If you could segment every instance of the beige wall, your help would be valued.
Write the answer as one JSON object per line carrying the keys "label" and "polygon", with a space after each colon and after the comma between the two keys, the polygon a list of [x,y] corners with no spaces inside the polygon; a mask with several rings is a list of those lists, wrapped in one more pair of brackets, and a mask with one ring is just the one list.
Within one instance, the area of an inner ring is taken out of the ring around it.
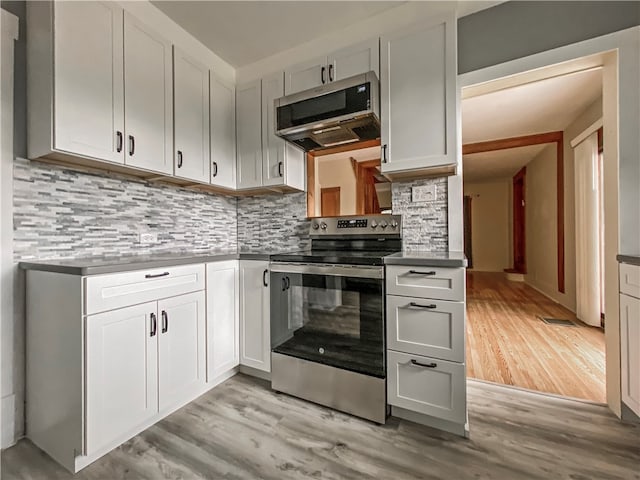
{"label": "beige wall", "polygon": [[316,197],[318,200],[316,203],[316,215],[321,216],[321,188],[340,187],[340,215],[356,215],[356,178],[350,160],[342,158],[336,159],[324,159],[321,157],[317,157],[316,182]]}
{"label": "beige wall", "polygon": [[472,242],[473,270],[479,271],[500,272],[511,266],[510,248],[509,244],[511,236],[510,201],[510,178],[498,179],[488,182],[464,184],[464,195],[472,197],[471,205],[472,215]]}
{"label": "beige wall", "polygon": [[557,275],[557,223],[556,204],[557,200],[556,179],[556,161],[555,144],[547,146],[539,155],[527,165],[526,194],[526,237],[527,273],[525,281],[575,313],[576,306],[575,293],[576,288],[575,243],[574,168],[574,152],[570,145],[571,140],[578,135],[602,116],[602,99],[600,98],[590,106],[564,130],[564,190],[565,206],[564,210],[565,262],[565,294],[558,292]]}

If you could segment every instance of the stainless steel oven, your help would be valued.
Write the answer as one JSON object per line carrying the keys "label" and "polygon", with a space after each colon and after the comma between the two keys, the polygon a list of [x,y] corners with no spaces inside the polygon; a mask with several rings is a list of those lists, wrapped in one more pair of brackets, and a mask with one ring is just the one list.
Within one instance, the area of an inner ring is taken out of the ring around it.
{"label": "stainless steel oven", "polygon": [[[360,216],[356,227],[341,226],[350,224],[347,220],[329,219],[318,223],[326,226],[313,231],[314,244],[311,251],[273,257],[271,264],[271,310],[272,388],[381,423],[386,420],[385,294],[383,257],[399,248],[399,234],[376,232],[371,226],[387,219],[365,220]],[[349,228],[350,234],[335,234]]]}

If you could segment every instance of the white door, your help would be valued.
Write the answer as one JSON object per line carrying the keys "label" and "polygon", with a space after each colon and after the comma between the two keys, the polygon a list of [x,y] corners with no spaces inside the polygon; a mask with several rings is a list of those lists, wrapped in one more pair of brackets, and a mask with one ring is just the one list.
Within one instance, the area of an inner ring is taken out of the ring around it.
{"label": "white door", "polygon": [[161,411],[181,403],[197,394],[206,381],[205,332],[205,293],[201,291],[158,301],[158,349],[159,407]]}
{"label": "white door", "polygon": [[235,95],[235,86],[224,82],[211,73],[210,78],[210,115],[211,127],[210,136],[211,184],[232,189],[236,189],[236,138]]}
{"label": "white door", "polygon": [[269,261],[240,261],[240,364],[270,373],[270,310],[269,283]]}
{"label": "white door", "polygon": [[157,367],[157,302],[151,302],[86,317],[86,430],[87,452],[89,454],[112,442],[126,439],[131,431],[158,412]]}
{"label": "white door", "polygon": [[327,57],[323,56],[297,64],[285,70],[285,94],[288,95],[316,87],[325,84],[329,82],[328,78]]}
{"label": "white door", "polygon": [[226,261],[207,264],[206,268],[207,296],[207,379],[209,383],[238,365],[239,361],[239,326],[238,309],[239,305],[238,286],[238,261]]}
{"label": "white door", "polygon": [[275,114],[274,101],[284,95],[284,75],[281,71],[262,79],[262,154],[263,176],[263,186],[282,185],[284,181],[285,159],[285,141],[281,138],[275,135]]}
{"label": "white door", "polygon": [[176,176],[190,179],[201,182],[209,183],[210,176],[209,163],[209,71],[207,67],[186,55],[179,49],[174,46],[173,54],[174,92],[174,170]]}
{"label": "white door", "polygon": [[621,293],[620,298],[621,348],[622,372],[622,399],[626,405],[638,415],[640,416],[640,351],[638,347],[640,344],[640,300]]}
{"label": "white door", "polygon": [[329,81],[338,81],[356,75],[374,71],[379,79],[379,58],[379,39],[377,37],[366,42],[351,46],[332,53],[328,57],[328,71],[327,73]]}
{"label": "white door", "polygon": [[262,119],[261,112],[261,81],[257,80],[251,83],[236,87],[236,126],[237,148],[237,167],[238,189],[260,187],[262,183],[262,136],[261,123]]}
{"label": "white door", "polygon": [[171,43],[126,12],[124,23],[125,111],[126,138],[124,144],[126,154],[124,163],[140,168],[167,174],[173,174],[173,156],[172,139],[173,129]]}
{"label": "white door", "polygon": [[381,134],[383,172],[394,172],[441,166],[456,165],[456,100],[457,96],[456,29],[455,18],[430,26],[418,26],[383,36],[380,43]]}
{"label": "white door", "polygon": [[124,164],[123,16],[122,8],[111,2],[56,2],[54,19],[55,45],[54,59],[55,77],[54,88],[55,108],[54,149],[79,155]]}

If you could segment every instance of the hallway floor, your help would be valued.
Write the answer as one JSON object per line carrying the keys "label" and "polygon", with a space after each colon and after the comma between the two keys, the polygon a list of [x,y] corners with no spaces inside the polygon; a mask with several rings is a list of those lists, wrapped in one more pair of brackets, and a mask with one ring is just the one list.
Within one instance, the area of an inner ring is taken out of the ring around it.
{"label": "hallway floor", "polygon": [[574,314],[524,283],[508,281],[502,273],[478,272],[467,272],[467,376],[472,378],[570,397],[606,403],[605,376],[605,339],[602,329],[587,326],[578,321],[575,327],[549,325],[540,320],[539,316],[576,320]]}

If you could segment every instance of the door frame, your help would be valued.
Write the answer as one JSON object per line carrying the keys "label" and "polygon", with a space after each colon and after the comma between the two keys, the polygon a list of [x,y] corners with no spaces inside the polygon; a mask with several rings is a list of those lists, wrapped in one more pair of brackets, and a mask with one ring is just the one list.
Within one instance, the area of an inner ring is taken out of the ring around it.
{"label": "door frame", "polygon": [[[526,249],[526,166],[525,166],[515,174],[513,178],[513,209],[512,213],[513,217],[513,267],[518,273],[527,274]],[[519,242],[522,249],[522,264],[519,268],[516,263],[517,259],[517,246]],[[516,184],[522,182],[522,187],[520,190],[520,195],[516,198]],[[522,216],[520,219],[516,214],[516,209],[522,207]],[[520,205],[517,204],[519,200]]]}
{"label": "door frame", "polygon": [[[605,329],[607,402],[610,409],[619,417],[622,413],[621,390],[621,359],[618,263],[616,257],[618,251],[633,252],[638,248],[635,244],[640,233],[640,219],[637,215],[637,206],[640,202],[640,191],[627,180],[640,176],[640,164],[628,160],[619,166],[619,158],[636,159],[640,157],[640,145],[637,135],[640,124],[640,93],[637,86],[640,81],[640,27],[633,27],[628,29],[466,73],[458,76],[458,89],[495,81],[508,82],[512,76],[520,74],[549,76],[576,71],[579,61],[582,68],[603,67],[603,114],[606,137],[619,140],[604,142],[604,155],[605,211],[607,228],[605,232],[605,313],[609,328]],[[456,175],[448,177],[448,206],[449,250],[463,252],[461,113],[458,107],[457,112],[458,131]],[[620,225],[624,228],[625,236],[620,234]],[[623,103],[617,98],[625,98]]]}

